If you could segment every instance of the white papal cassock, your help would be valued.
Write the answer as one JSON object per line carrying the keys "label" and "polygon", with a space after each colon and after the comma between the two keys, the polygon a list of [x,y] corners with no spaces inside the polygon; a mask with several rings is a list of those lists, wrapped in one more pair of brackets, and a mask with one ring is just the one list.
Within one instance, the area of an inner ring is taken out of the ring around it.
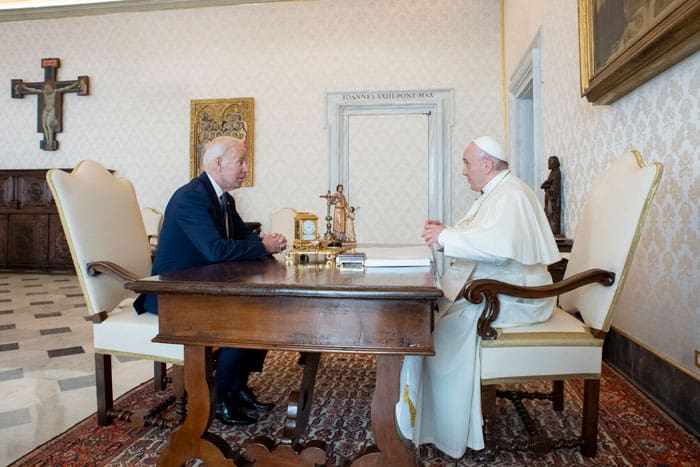
{"label": "white papal cassock", "polygon": [[[443,277],[442,286],[448,300],[442,303],[433,334],[435,357],[405,357],[401,373],[401,392],[396,408],[397,423],[403,435],[417,445],[431,443],[451,457],[461,458],[467,447],[478,450],[484,448],[481,410],[479,340],[475,328],[484,303],[475,306],[458,295],[467,279],[492,278],[518,285],[542,285],[552,283],[546,266],[559,260],[560,256],[547,219],[532,190],[509,171],[502,171],[487,184],[464,218],[453,227],[446,228],[439,237],[445,254],[459,259]],[[500,327],[527,324],[548,320],[555,303],[554,299],[522,299],[500,296],[500,314],[494,325]]]}

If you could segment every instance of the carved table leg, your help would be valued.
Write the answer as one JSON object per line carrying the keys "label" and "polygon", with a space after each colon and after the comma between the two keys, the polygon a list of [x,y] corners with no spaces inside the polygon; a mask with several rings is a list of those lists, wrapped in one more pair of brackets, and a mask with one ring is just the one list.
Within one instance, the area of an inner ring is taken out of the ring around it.
{"label": "carved table leg", "polygon": [[321,354],[303,352],[299,361],[304,367],[300,391],[291,391],[288,401],[287,413],[280,443],[278,444],[268,437],[257,437],[251,442],[246,445],[246,454],[248,458],[254,461],[256,467],[265,467],[269,466],[282,467],[291,466],[312,467],[326,464],[326,443],[317,439],[302,444],[299,438],[304,431],[308,423],[316,376]]}
{"label": "carved table leg", "polygon": [[313,353],[303,352],[300,357],[299,364],[304,366],[300,391],[291,391],[288,401],[287,414],[285,420],[285,425],[282,434],[282,443],[287,444],[293,444],[298,442],[299,437],[306,427],[308,423],[317,371],[321,355],[320,353]]}
{"label": "carved table leg", "polygon": [[208,347],[185,345],[184,351],[185,369],[185,385],[187,392],[189,405],[184,423],[181,427],[172,434],[166,447],[160,455],[158,462],[158,466],[180,466],[190,459],[202,459],[207,466],[236,466],[230,458],[234,456],[231,448],[223,439],[207,431],[214,417],[215,394],[214,390],[212,349]]}
{"label": "carved table leg", "polygon": [[296,441],[307,426],[310,413],[317,371],[321,355],[320,353],[303,353],[302,356],[304,367],[301,386],[301,392],[298,399],[299,409],[296,418],[296,425],[292,439]]}
{"label": "carved table leg", "polygon": [[398,401],[399,395],[400,375],[402,356],[398,355],[376,355],[376,386],[372,402],[371,412],[372,422],[372,430],[379,452],[371,452],[360,457],[352,463],[352,467],[405,467],[418,465],[415,451],[411,444],[399,435],[395,421],[395,405]]}

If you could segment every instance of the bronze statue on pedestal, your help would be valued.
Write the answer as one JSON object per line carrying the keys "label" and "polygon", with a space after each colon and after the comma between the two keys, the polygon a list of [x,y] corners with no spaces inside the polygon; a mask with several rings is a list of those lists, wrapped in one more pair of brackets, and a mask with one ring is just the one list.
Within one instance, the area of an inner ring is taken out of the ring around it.
{"label": "bronze statue on pedestal", "polygon": [[544,200],[544,210],[550,225],[552,231],[555,237],[560,237],[563,235],[561,231],[561,180],[560,163],[557,156],[550,156],[548,162],[548,167],[550,171],[548,178],[542,183],[541,188],[545,191]]}

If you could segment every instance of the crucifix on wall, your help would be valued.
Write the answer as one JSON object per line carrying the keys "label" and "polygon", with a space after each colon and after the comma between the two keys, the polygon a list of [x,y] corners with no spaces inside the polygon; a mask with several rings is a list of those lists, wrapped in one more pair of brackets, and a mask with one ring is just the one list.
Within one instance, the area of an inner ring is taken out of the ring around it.
{"label": "crucifix on wall", "polygon": [[11,98],[22,98],[29,93],[38,95],[37,126],[37,132],[43,133],[44,137],[40,144],[41,150],[54,151],[58,149],[58,143],[54,135],[62,131],[62,97],[64,93],[74,92],[81,96],[87,96],[89,92],[89,76],[78,76],[77,80],[71,81],[56,81],[57,70],[60,66],[60,58],[45,58],[41,60],[41,65],[44,70],[44,82],[27,83],[20,79],[11,79]]}

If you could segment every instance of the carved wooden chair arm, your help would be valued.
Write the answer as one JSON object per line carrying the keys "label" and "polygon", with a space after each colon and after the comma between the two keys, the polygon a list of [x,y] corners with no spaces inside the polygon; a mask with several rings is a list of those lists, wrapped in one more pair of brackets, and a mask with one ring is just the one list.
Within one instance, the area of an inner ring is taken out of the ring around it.
{"label": "carved wooden chair arm", "polygon": [[[86,268],[87,274],[93,277],[103,273],[118,280],[127,281],[131,281],[139,279],[140,277],[115,263],[110,261],[94,261],[86,264]],[[84,318],[94,323],[100,323],[107,319],[109,311],[100,311]]]}
{"label": "carved wooden chair arm", "polygon": [[86,264],[87,273],[91,276],[96,276],[103,273],[119,280],[130,281],[134,281],[141,278],[141,277],[135,274],[115,263],[110,261],[95,261]]}
{"label": "carved wooden chair arm", "polygon": [[491,279],[479,279],[470,281],[466,284],[462,293],[463,297],[471,303],[478,304],[485,300],[485,305],[478,322],[477,331],[481,339],[492,340],[497,338],[497,333],[492,324],[498,316],[500,310],[498,296],[500,294],[522,298],[540,298],[553,297],[591,283],[599,283],[606,286],[613,285],[615,278],[615,273],[601,269],[590,269],[553,284],[533,287],[519,286]]}

